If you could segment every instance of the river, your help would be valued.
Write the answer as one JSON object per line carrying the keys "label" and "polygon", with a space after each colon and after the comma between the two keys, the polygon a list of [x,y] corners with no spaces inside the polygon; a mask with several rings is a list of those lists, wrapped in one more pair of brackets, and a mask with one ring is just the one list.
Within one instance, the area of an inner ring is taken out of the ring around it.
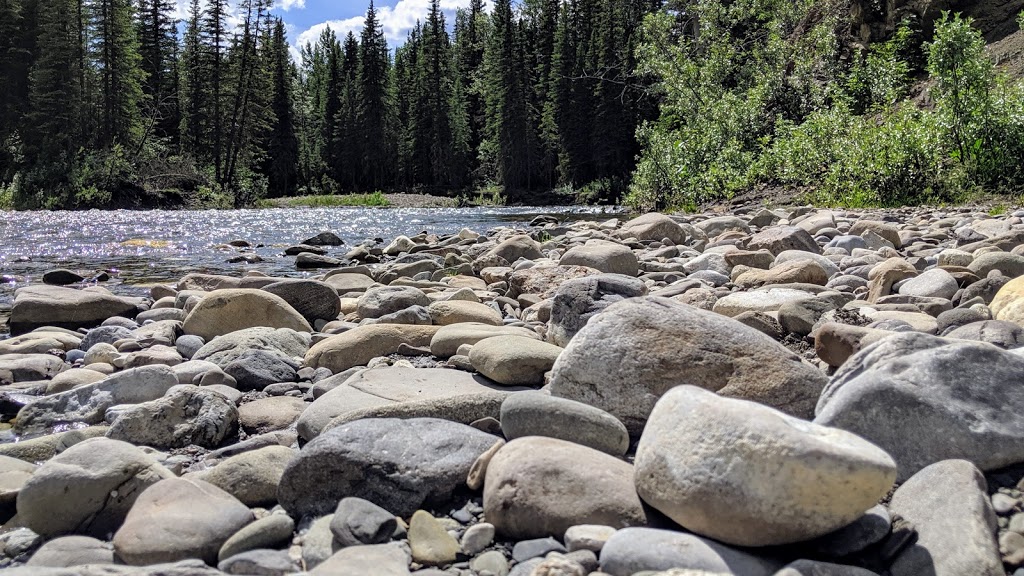
{"label": "river", "polygon": [[[440,234],[456,232],[465,227],[480,232],[502,225],[526,225],[538,214],[554,214],[566,219],[605,219],[615,216],[598,207],[498,207],[490,208],[300,208],[237,210],[169,211],[46,211],[0,212],[0,271],[4,281],[0,286],[0,308],[9,308],[15,288],[38,282],[45,271],[59,267],[84,272],[110,271],[111,280],[101,284],[121,295],[146,295],[151,284],[171,282],[192,271],[236,275],[252,269],[276,276],[303,277],[318,273],[296,270],[293,257],[282,256],[283,249],[325,230],[341,236],[348,246],[327,249],[330,256],[342,257],[352,245],[374,237],[389,241],[399,235],[414,235],[424,230]],[[233,240],[247,240],[264,261],[255,264],[227,263],[238,251],[223,246]]]}

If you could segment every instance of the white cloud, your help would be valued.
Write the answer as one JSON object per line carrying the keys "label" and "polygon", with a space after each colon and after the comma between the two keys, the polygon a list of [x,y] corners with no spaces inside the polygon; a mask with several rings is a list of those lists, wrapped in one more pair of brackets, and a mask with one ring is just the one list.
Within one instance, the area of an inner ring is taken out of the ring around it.
{"label": "white cloud", "polygon": [[284,11],[288,11],[294,8],[301,9],[305,9],[305,0],[279,0],[275,7],[280,9]]}
{"label": "white cloud", "polygon": [[[400,0],[393,6],[377,6],[377,15],[384,33],[390,45],[395,46],[404,42],[408,34],[415,26],[418,21],[423,22],[426,18],[429,10],[430,0]],[[315,25],[300,33],[296,39],[296,46],[304,46],[308,43],[314,44],[325,28],[330,27],[340,39],[351,31],[358,36],[363,28],[365,14],[341,20],[330,20]],[[468,8],[471,0],[440,0],[440,6],[450,27],[453,22],[455,11],[460,8]],[[305,1],[303,0],[282,0],[287,1]]]}

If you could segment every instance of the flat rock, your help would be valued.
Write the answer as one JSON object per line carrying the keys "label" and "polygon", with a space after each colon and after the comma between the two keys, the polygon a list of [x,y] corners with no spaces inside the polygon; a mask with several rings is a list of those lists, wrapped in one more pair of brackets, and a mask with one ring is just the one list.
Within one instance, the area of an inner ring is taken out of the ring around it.
{"label": "flat rock", "polygon": [[43,326],[54,326],[72,329],[97,326],[106,319],[116,316],[134,317],[138,310],[142,300],[116,296],[101,287],[92,287],[81,290],[56,286],[34,285],[21,288],[15,291],[15,299],[12,306],[8,323],[12,334],[18,335]]}
{"label": "flat rock", "polygon": [[295,422],[309,405],[303,398],[288,396],[275,396],[256,400],[241,405],[238,409],[239,424],[248,434],[259,434],[287,428]]}
{"label": "flat rock", "polygon": [[496,385],[485,378],[462,371],[440,368],[383,367],[359,372],[318,398],[302,413],[297,422],[298,433],[303,439],[311,440],[327,429],[334,420],[347,421],[351,418],[365,416],[369,410],[383,411],[389,408],[398,411],[404,405],[410,408],[409,416],[432,416],[468,423],[487,416],[497,417],[501,403],[512,390]]}
{"label": "flat rock", "polygon": [[472,347],[469,357],[474,368],[484,376],[500,384],[511,386],[541,386],[544,382],[544,375],[552,368],[563,349],[555,345],[526,337],[510,335],[484,339]]}
{"label": "flat rock", "polygon": [[370,574],[377,576],[409,576],[409,555],[402,546],[394,543],[363,546],[355,546],[341,549],[317,567],[310,571],[311,576],[342,576]]}
{"label": "flat rock", "polygon": [[618,528],[647,524],[647,518],[633,485],[633,467],[620,459],[584,446],[552,438],[529,437],[513,440],[499,449],[487,465],[484,486],[484,515],[500,534],[519,540],[549,536],[562,536],[569,527],[579,524],[600,524]]}
{"label": "flat rock", "polygon": [[885,452],[851,433],[805,422],[756,403],[722,397],[693,386],[681,386],[668,391],[656,404],[638,445],[635,463],[637,490],[643,500],[691,532],[729,544],[754,547],[797,543],[821,536],[850,524],[887,494],[895,478],[896,465]]}
{"label": "flat rock", "polygon": [[530,436],[540,436],[561,439],[595,449],[617,457],[623,456],[629,447],[629,434],[625,427],[618,419],[604,411],[586,404],[541,393],[523,392],[509,396],[502,404],[500,418],[503,435],[509,440]]}
{"label": "flat rock", "polygon": [[677,223],[668,216],[658,213],[648,213],[628,221],[617,231],[620,238],[635,238],[639,240],[646,240],[659,241],[666,239],[677,245],[685,244],[687,237],[686,231]]}
{"label": "flat rock", "polygon": [[823,392],[817,408],[816,423],[850,431],[870,441],[888,452],[899,465],[898,481],[904,481],[923,468],[938,461],[957,458],[971,461],[983,470],[993,470],[1024,461],[1024,448],[1019,441],[1024,432],[1024,421],[1019,416],[1024,410],[1024,390],[1016,385],[1024,371],[1024,358],[989,344],[948,340],[917,333],[899,333],[868,347],[851,358],[839,369]]}
{"label": "flat rock", "polygon": [[601,551],[600,560],[601,571],[613,576],[631,576],[644,571],[654,572],[675,569],[684,569],[708,572],[717,575],[744,576],[771,576],[779,566],[771,561],[695,535],[672,531],[635,527],[619,530],[609,539]]}
{"label": "flat rock", "polygon": [[638,273],[638,261],[636,255],[627,247],[617,243],[603,240],[593,239],[587,241],[584,245],[574,247],[565,252],[559,260],[559,264],[582,266],[596,269],[604,273],[619,274],[635,277]]}
{"label": "flat rock", "polygon": [[826,380],[822,374],[761,332],[728,318],[660,297],[644,297],[627,300],[613,305],[590,321],[572,340],[554,364],[550,387],[552,395],[587,403],[610,413],[624,423],[632,436],[638,436],[656,401],[669,389],[682,384],[697,385],[726,396],[757,401],[800,417],[809,417]]}
{"label": "flat rock", "polygon": [[496,437],[465,425],[447,421],[427,418],[404,419],[362,419],[339,426],[311,440],[287,466],[278,489],[278,497],[283,507],[295,517],[331,513],[343,497],[357,497],[370,501],[397,515],[408,516],[425,504],[446,500],[465,480],[474,461],[494,443]]}
{"label": "flat rock", "polygon": [[408,537],[413,561],[423,565],[432,566],[441,566],[454,563],[460,550],[458,542],[445,529],[443,525],[429,513],[418,509],[412,516],[409,524]]}
{"label": "flat rock", "polygon": [[361,326],[328,338],[314,345],[305,355],[305,365],[314,368],[329,368],[335,375],[353,367],[366,365],[372,358],[396,353],[401,345],[416,347],[426,346],[431,342],[431,338],[439,331],[439,327],[389,324],[376,324]]}
{"label": "flat rock", "polygon": [[218,553],[218,561],[223,561],[238,554],[257,549],[275,548],[291,542],[295,528],[295,522],[285,513],[272,513],[245,526],[231,536],[221,547]]}
{"label": "flat rock", "polygon": [[448,358],[456,354],[460,346],[468,344],[473,345],[487,338],[506,335],[515,335],[539,340],[537,333],[527,328],[511,326],[494,326],[477,323],[462,323],[454,325],[445,326],[437,330],[429,342],[431,353],[435,356],[442,358]]}
{"label": "flat rock", "polygon": [[492,307],[478,302],[450,300],[434,302],[429,305],[427,309],[433,324],[442,326],[461,323],[471,322],[498,326],[502,326],[502,315]]}
{"label": "flat rock", "polygon": [[745,292],[735,292],[717,299],[712,308],[714,312],[725,316],[734,317],[746,312],[759,312],[763,313],[776,312],[785,304],[814,298],[814,294],[801,290],[786,288],[770,288]]}
{"label": "flat rock", "polygon": [[409,286],[381,286],[368,289],[359,299],[357,306],[357,312],[360,318],[377,318],[403,310],[412,306],[427,306],[431,304],[425,293],[417,288]]}

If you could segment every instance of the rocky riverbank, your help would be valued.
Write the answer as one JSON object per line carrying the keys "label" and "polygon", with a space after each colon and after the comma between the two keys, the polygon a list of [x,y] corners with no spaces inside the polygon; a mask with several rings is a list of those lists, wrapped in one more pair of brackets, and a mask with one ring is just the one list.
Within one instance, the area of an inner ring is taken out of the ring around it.
{"label": "rocky riverbank", "polygon": [[0,495],[0,566],[13,575],[228,574],[559,576],[593,575],[756,576],[991,576],[1024,573],[1024,211],[996,216],[968,209],[905,209],[883,213],[803,209],[746,208],[727,215],[646,215],[630,220],[566,223],[544,216],[525,228],[402,237],[348,247],[328,231],[285,249],[306,279],[188,274],[142,298],[124,298],[55,270],[43,284],[18,289],[9,322],[12,337],[0,343]]}

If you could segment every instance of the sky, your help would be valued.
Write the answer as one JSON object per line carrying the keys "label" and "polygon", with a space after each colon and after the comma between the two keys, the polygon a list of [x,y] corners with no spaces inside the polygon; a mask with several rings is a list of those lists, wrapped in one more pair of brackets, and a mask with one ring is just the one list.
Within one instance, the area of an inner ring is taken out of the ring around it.
{"label": "sky", "polygon": [[[285,22],[289,40],[293,48],[293,56],[297,55],[297,47],[314,42],[328,25],[342,39],[350,30],[358,36],[361,30],[369,0],[275,0],[274,13],[281,16]],[[430,0],[375,0],[378,16],[389,44],[393,47],[403,43],[408,33],[415,25],[418,20],[423,21],[428,11]],[[460,8],[469,6],[471,0],[439,0],[449,25],[453,24],[455,11]],[[177,0],[179,17],[185,19],[187,15],[188,0]]]}

